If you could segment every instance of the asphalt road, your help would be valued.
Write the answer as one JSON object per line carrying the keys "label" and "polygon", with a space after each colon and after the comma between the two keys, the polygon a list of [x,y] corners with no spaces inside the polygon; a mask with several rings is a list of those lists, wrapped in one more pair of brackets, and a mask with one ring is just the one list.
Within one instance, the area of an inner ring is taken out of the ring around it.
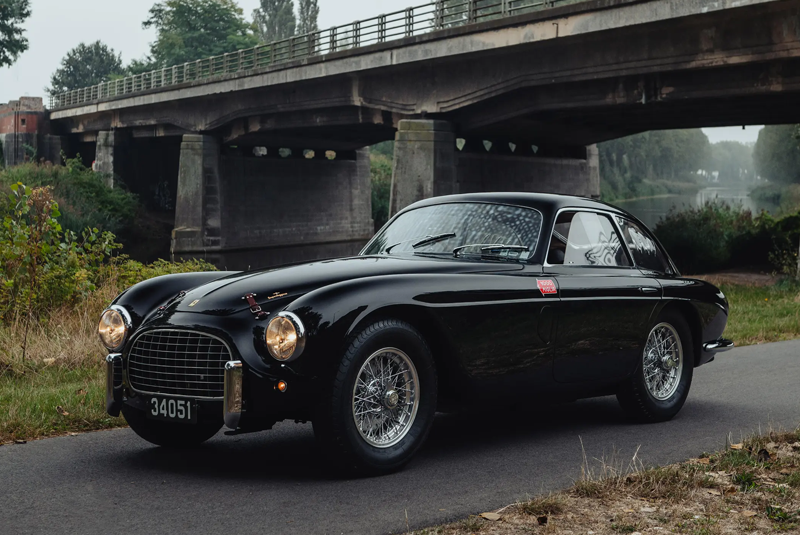
{"label": "asphalt road", "polygon": [[775,427],[794,428],[800,421],[800,341],[735,349],[718,357],[716,361],[697,370],[692,392],[681,414],[668,424],[634,425],[625,420],[613,397],[512,413],[438,417],[426,447],[404,471],[387,477],[343,481],[326,478],[318,464],[310,425],[282,424],[270,432],[234,437],[217,436],[200,450],[178,453],[149,446],[128,430],[115,430],[0,447],[0,534],[109,533],[141,534],[394,533],[406,532],[406,514],[412,530],[496,508],[526,496],[566,487],[579,477],[583,456],[581,440],[589,458],[629,460],[637,449],[645,463],[666,463],[682,460],[723,446],[729,432],[735,441],[753,431]]}

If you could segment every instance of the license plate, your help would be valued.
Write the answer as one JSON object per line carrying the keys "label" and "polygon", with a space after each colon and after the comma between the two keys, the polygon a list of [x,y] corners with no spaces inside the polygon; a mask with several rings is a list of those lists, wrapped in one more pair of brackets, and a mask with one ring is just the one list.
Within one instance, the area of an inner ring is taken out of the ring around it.
{"label": "license plate", "polygon": [[147,416],[152,419],[166,421],[197,424],[197,406],[196,402],[189,400],[159,397],[154,396],[149,398],[148,405]]}

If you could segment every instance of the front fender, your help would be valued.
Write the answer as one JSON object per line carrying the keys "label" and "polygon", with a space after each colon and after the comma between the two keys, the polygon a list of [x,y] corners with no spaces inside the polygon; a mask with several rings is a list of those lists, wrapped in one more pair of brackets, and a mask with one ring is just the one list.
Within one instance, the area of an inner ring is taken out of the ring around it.
{"label": "front fender", "polygon": [[121,306],[127,310],[131,317],[133,330],[137,329],[148,315],[157,307],[165,303],[171,298],[176,296],[179,292],[188,290],[220,278],[235,274],[235,272],[193,272],[187,273],[164,275],[144,281],[132,286],[119,295],[111,304]]}

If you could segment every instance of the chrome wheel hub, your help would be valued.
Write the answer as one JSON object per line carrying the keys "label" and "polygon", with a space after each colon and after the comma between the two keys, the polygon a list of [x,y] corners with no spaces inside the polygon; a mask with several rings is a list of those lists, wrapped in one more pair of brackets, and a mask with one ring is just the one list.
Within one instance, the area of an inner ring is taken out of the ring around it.
{"label": "chrome wheel hub", "polygon": [[380,448],[387,448],[400,442],[412,428],[419,404],[419,382],[417,372],[411,359],[403,352],[395,348],[384,348],[371,355],[364,363],[359,371],[354,388],[352,406],[354,422],[363,439],[372,446]]}
{"label": "chrome wheel hub", "polygon": [[662,323],[655,326],[650,333],[643,354],[643,368],[645,384],[650,394],[656,399],[662,401],[669,399],[679,388],[684,362],[681,340],[675,328],[667,323]]}

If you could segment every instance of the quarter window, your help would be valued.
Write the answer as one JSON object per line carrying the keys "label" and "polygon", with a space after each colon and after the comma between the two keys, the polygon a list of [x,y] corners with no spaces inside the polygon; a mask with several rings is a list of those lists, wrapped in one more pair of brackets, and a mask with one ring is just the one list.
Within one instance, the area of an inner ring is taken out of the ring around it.
{"label": "quarter window", "polygon": [[664,273],[670,273],[669,264],[654,240],[640,226],[633,222],[622,217],[618,217],[618,222],[622,231],[623,237],[632,255],[637,266],[649,270]]}
{"label": "quarter window", "polygon": [[607,216],[590,212],[562,212],[558,217],[550,243],[548,255],[548,264],[555,265],[594,266],[619,267],[630,267],[631,263],[623,247],[611,220]]}

